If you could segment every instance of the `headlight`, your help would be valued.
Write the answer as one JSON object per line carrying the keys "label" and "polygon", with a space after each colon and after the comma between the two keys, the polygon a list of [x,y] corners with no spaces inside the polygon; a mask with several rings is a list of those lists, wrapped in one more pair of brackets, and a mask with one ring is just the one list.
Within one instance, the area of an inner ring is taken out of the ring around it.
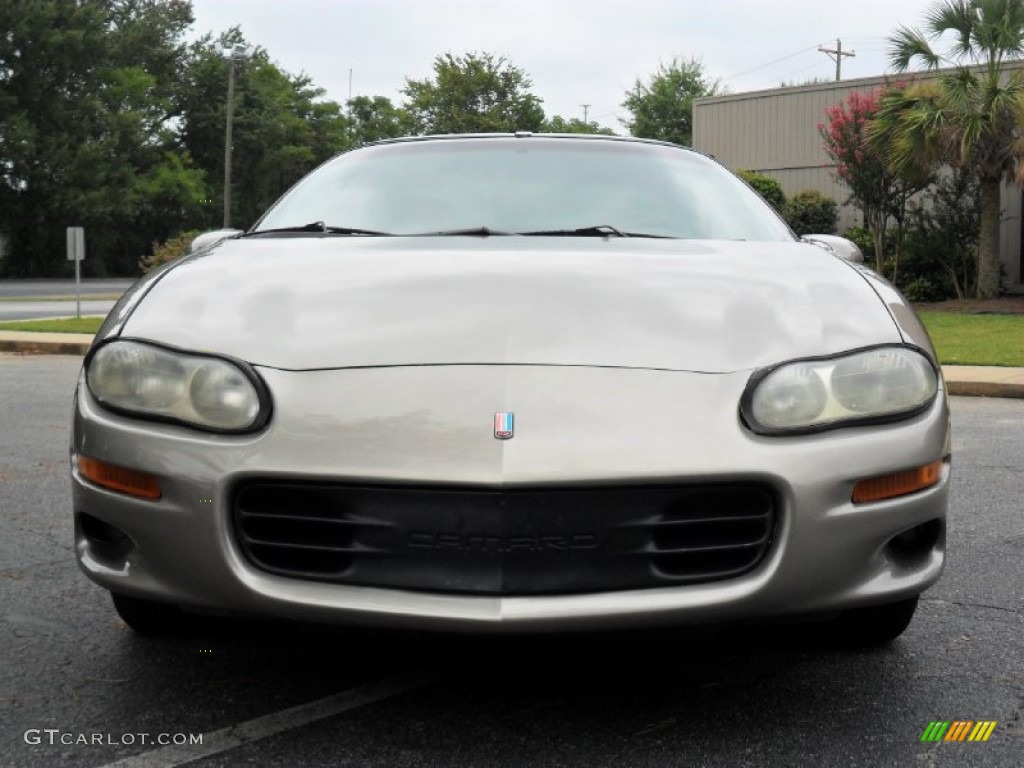
{"label": "headlight", "polygon": [[925,409],[935,397],[938,389],[938,375],[931,361],[917,349],[900,346],[883,346],[828,359],[796,361],[756,372],[751,378],[741,402],[741,412],[750,429],[760,434],[779,434],[811,432],[855,424],[885,421],[908,417]]}
{"label": "headlight", "polygon": [[86,381],[91,394],[103,405],[111,409],[142,417],[179,422],[211,431],[232,432],[252,431],[262,426],[269,416],[269,398],[261,381],[247,365],[220,358],[180,352],[146,343],[128,340],[115,340],[96,349],[86,362]]}

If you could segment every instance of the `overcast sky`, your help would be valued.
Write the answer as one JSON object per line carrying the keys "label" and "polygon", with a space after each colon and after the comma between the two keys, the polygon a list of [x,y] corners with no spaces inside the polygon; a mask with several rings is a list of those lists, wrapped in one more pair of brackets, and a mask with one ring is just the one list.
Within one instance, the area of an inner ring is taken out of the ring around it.
{"label": "overcast sky", "polygon": [[442,53],[488,52],[503,56],[528,74],[548,116],[583,117],[583,104],[589,104],[589,117],[620,132],[624,92],[676,56],[702,58],[706,71],[733,92],[757,90],[818,77],[834,78],[835,64],[818,46],[835,48],[836,38],[857,56],[843,59],[842,79],[877,75],[887,71],[887,37],[901,24],[919,26],[930,3],[919,0],[775,0],[418,0],[192,0],[195,13],[194,37],[239,25],[248,40],[267,49],[272,59],[288,72],[308,74],[330,99],[343,103],[348,97],[350,68],[354,95],[383,95],[400,104],[405,77],[420,79],[431,76],[433,58]]}

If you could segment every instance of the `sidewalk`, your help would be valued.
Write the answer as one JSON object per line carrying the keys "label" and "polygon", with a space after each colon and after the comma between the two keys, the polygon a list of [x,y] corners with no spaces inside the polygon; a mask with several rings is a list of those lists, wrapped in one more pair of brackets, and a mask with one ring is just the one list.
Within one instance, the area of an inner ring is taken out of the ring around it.
{"label": "sidewalk", "polygon": [[[985,366],[954,366],[944,365],[943,372],[949,393],[953,395],[1024,398],[1024,368]],[[24,354],[56,354],[85,355],[93,337],[88,334],[70,334],[0,331],[0,352],[14,352]]]}

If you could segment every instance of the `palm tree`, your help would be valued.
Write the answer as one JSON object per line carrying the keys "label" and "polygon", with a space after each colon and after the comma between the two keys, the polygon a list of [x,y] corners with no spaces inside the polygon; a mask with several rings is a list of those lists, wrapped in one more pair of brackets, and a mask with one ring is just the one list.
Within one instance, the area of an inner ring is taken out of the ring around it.
{"label": "palm tree", "polygon": [[[1024,76],[1019,70],[1009,71],[1004,64],[1024,54],[1024,0],[941,0],[926,15],[926,32],[903,26],[890,38],[892,66],[904,72],[918,59],[933,71],[949,65],[952,69],[931,80],[892,88],[882,102],[872,134],[887,150],[890,161],[897,170],[923,161],[961,166],[981,181],[981,201],[978,264],[978,295],[982,298],[997,297],[1000,289],[999,241],[1000,187],[1003,179],[1024,180],[1024,136]],[[953,46],[947,55],[936,54],[931,45],[947,34],[952,36]]]}

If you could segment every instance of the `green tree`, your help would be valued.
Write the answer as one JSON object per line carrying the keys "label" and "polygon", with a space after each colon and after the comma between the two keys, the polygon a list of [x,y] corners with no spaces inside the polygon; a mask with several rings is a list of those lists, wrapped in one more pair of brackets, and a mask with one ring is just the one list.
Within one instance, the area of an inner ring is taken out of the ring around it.
{"label": "green tree", "polygon": [[88,257],[83,266],[87,274],[133,271],[135,259],[150,239],[165,237],[197,208],[203,173],[176,151],[170,93],[185,50],[180,40],[192,21],[190,3],[177,0],[89,0],[71,3],[60,0],[9,0],[0,6],[0,105],[0,230],[9,236],[9,252],[0,270],[10,276],[38,276],[60,274],[68,268],[64,256],[64,228],[71,225],[85,226]]}
{"label": "green tree", "polygon": [[[1005,63],[1024,54],[1024,4],[1019,0],[945,0],[934,4],[926,16],[926,31],[901,26],[890,39],[892,65],[902,72],[918,59],[934,70],[952,64],[953,70],[933,80],[891,89],[883,100],[872,134],[887,146],[889,161],[898,169],[907,167],[923,158],[962,167],[979,179],[981,190],[977,290],[979,298],[994,298],[1000,291],[999,237],[1000,187],[1003,179],[1020,178],[1024,148],[1024,76],[1005,67]],[[948,54],[937,53],[931,45],[949,33],[953,44]]]}
{"label": "green tree", "polygon": [[894,169],[887,161],[885,147],[870,137],[872,122],[878,113],[880,101],[885,96],[883,91],[879,93],[850,93],[844,102],[825,108],[827,123],[818,126],[825,151],[833,164],[835,177],[851,191],[849,200],[861,211],[866,227],[872,233],[876,272],[883,275],[886,252],[885,238],[890,218],[895,221],[895,254],[891,278],[896,281],[909,200],[915,194],[928,186],[933,178],[932,169],[925,164],[926,158],[918,155],[913,162]]}
{"label": "green tree", "polygon": [[645,83],[638,79],[632,90],[628,91],[623,105],[631,114],[631,119],[622,121],[633,136],[667,141],[686,146],[692,144],[692,107],[695,98],[715,95],[721,92],[718,81],[712,80],[705,74],[702,62],[697,57],[684,60],[676,58],[669,65],[659,64],[658,70]]}
{"label": "green tree", "polygon": [[356,146],[389,138],[395,138],[413,133],[414,129],[410,116],[403,110],[395,106],[388,98],[380,96],[357,96],[348,102],[349,115],[352,122],[351,128],[353,142]]}
{"label": "green tree", "polygon": [[237,27],[215,38],[208,34],[190,46],[183,81],[176,95],[177,112],[181,115],[181,142],[188,153],[206,173],[203,213],[195,225],[206,229],[218,227],[222,221],[226,103],[229,60],[222,51],[239,45],[248,51],[235,59],[235,100],[233,118],[232,199],[232,224],[248,228],[270,204],[313,167],[351,146],[350,124],[338,103],[322,100],[323,91],[313,85],[308,77],[290,75],[273,63],[265,49],[248,46]]}
{"label": "green tree", "polygon": [[595,121],[585,122],[577,118],[566,119],[560,115],[556,115],[545,121],[541,131],[548,133],[616,135],[612,129],[601,126]]}
{"label": "green tree", "polygon": [[[911,211],[905,267],[906,282],[898,287],[913,300],[937,301],[953,297],[964,299],[974,295],[977,276],[976,250],[979,232],[980,186],[977,178],[967,174],[962,170],[940,174],[935,183],[923,196],[920,204],[914,206]],[[911,296],[915,284],[918,291],[927,290],[926,296]]]}
{"label": "green tree", "polygon": [[524,71],[510,64],[506,59],[487,53],[468,53],[460,57],[447,52],[434,60],[434,78],[421,80],[407,79],[402,92],[405,97],[404,109],[409,114],[415,132],[428,134],[539,131],[545,121],[540,99],[531,93],[532,82]]}
{"label": "green tree", "polygon": [[[238,28],[188,44],[184,38],[193,19],[190,0],[0,0],[0,230],[8,240],[7,256],[0,264],[0,274],[15,276],[65,275],[64,230],[69,225],[85,226],[88,257],[83,265],[86,274],[134,274],[139,254],[185,229],[214,228],[221,222],[226,94],[229,64],[221,49],[246,43]],[[345,113],[306,77],[283,72],[262,49],[254,49],[236,64],[233,199],[233,221],[247,226],[292,183],[321,161],[350,146],[353,132]]]}

